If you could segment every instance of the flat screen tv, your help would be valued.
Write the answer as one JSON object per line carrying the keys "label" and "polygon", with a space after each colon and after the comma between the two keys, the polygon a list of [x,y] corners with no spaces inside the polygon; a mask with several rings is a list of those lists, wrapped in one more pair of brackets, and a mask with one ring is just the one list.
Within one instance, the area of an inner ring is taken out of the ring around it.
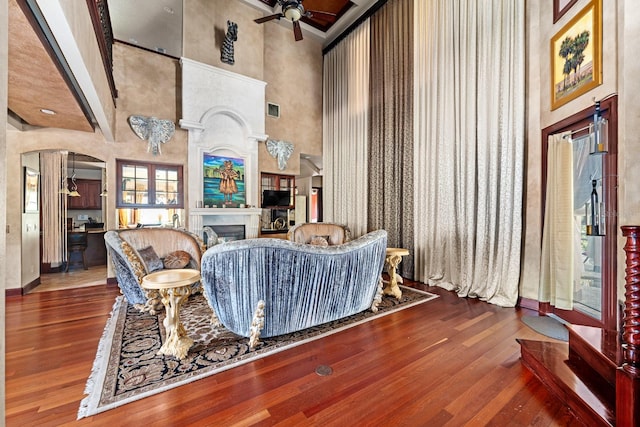
{"label": "flat screen tv", "polygon": [[287,207],[291,205],[290,191],[286,190],[263,190],[262,208],[275,207]]}

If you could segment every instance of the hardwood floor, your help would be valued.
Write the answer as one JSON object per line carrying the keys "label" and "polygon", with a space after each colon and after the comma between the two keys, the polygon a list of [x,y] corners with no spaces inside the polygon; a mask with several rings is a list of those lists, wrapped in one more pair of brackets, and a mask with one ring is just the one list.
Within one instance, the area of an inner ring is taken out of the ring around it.
{"label": "hardwood floor", "polygon": [[[520,364],[517,338],[545,339],[518,320],[525,310],[500,308],[475,300],[459,298],[449,291],[416,285],[442,296],[433,301],[394,313],[327,337],[180,387],[77,421],[76,416],[100,337],[118,291],[116,287],[98,286],[7,297],[6,304],[6,426],[112,425],[320,425],[324,426],[363,425],[456,426],[505,425],[568,426],[581,424]],[[320,365],[329,365],[334,370],[331,376],[318,376],[314,370]]]}
{"label": "hardwood floor", "polygon": [[40,284],[33,289],[30,293],[39,292],[44,292],[54,290],[74,289],[75,288],[100,285],[106,283],[107,273],[107,265],[93,266],[85,270],[81,268],[77,269],[71,269],[67,272],[41,274],[40,279]]}

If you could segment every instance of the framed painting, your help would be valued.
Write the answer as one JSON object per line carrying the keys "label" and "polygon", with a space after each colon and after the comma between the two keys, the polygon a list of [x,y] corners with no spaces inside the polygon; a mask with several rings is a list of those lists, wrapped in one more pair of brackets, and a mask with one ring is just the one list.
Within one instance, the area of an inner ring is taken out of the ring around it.
{"label": "framed painting", "polygon": [[555,23],[579,0],[553,0],[553,23]]}
{"label": "framed painting", "polygon": [[24,213],[39,213],[39,173],[36,171],[28,167],[24,167]]}
{"label": "framed painting", "polygon": [[236,208],[246,203],[245,177],[245,163],[244,159],[225,156],[212,155],[207,153],[203,153],[203,201],[205,207],[232,207]]}
{"label": "framed painting", "polygon": [[602,28],[601,13],[602,7],[601,0],[593,0],[564,26],[551,40],[550,46],[551,54],[551,110],[554,110],[572,100],[596,87],[602,83]]}

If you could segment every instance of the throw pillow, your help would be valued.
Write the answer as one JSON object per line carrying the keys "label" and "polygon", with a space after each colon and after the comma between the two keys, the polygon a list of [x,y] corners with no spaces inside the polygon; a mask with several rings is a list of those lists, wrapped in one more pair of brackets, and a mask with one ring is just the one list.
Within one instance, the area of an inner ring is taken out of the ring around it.
{"label": "throw pillow", "polygon": [[170,253],[164,258],[164,268],[171,269],[180,269],[185,267],[189,264],[191,257],[189,253],[185,251],[178,250]]}
{"label": "throw pillow", "polygon": [[158,256],[152,246],[149,246],[137,251],[147,271],[147,273],[151,273],[163,269],[163,265],[162,261]]}
{"label": "throw pillow", "polygon": [[309,243],[309,244],[318,246],[325,247],[329,246],[329,236],[319,236],[313,235]]}

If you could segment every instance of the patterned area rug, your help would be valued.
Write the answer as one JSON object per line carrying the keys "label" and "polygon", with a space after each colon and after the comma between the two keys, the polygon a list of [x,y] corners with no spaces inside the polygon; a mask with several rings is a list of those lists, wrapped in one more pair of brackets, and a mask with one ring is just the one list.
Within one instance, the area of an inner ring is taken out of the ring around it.
{"label": "patterned area rug", "polygon": [[298,332],[271,338],[261,339],[258,347],[253,351],[249,351],[248,338],[240,337],[222,328],[214,328],[210,326],[211,310],[201,294],[191,296],[181,309],[181,320],[194,343],[185,359],[181,360],[156,354],[165,338],[165,331],[162,324],[164,313],[158,316],[140,312],[125,302],[122,296],[118,296],[100,342],[91,375],[87,382],[85,392],[87,396],[82,400],[77,419],[96,414],[116,407],[261,358],[357,325],[375,318],[437,298],[434,294],[403,287],[403,294],[400,301],[392,297],[384,296],[376,314],[368,310],[349,317]]}

